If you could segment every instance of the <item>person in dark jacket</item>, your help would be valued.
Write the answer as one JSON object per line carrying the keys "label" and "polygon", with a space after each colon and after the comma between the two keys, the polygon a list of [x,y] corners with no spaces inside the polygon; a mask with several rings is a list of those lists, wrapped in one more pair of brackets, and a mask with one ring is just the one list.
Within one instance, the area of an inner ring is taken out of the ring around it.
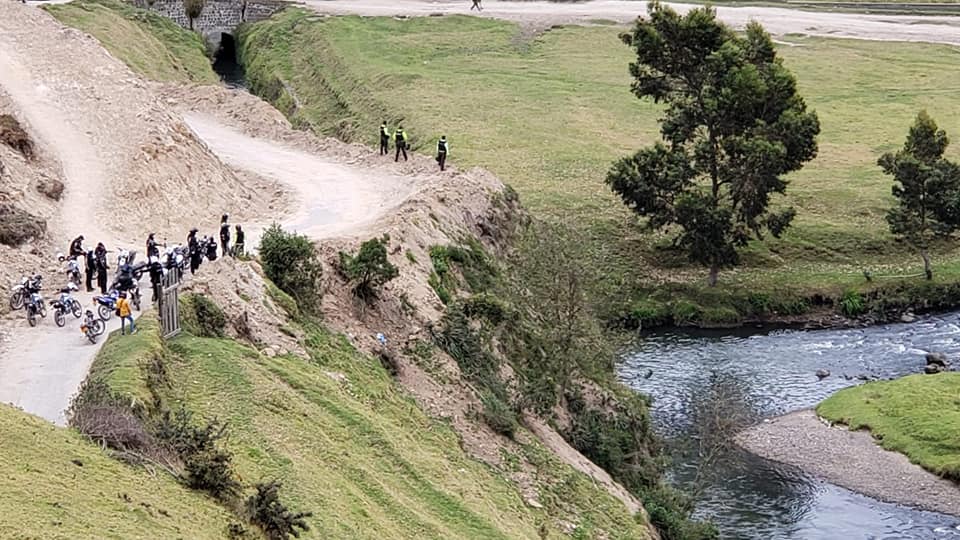
{"label": "person in dark jacket", "polygon": [[224,214],[221,219],[220,232],[220,240],[222,249],[222,253],[225,258],[230,253],[229,249],[230,235],[230,227],[228,223],[228,215]]}
{"label": "person in dark jacket", "polygon": [[398,126],[397,130],[394,134],[394,137],[396,149],[396,153],[395,162],[398,161],[402,151],[402,153],[405,161],[407,161],[407,136],[402,126]]}
{"label": "person in dark jacket", "polygon": [[107,274],[108,270],[107,257],[107,251],[103,243],[98,243],[98,244],[94,251],[95,267],[97,274],[97,282],[102,294],[107,294]]}
{"label": "person in dark jacket", "polygon": [[75,258],[84,256],[85,252],[81,243],[85,240],[82,234],[72,241],[70,246],[69,253],[70,258]]}
{"label": "person in dark jacket", "polygon": [[436,159],[440,167],[441,172],[445,170],[445,162],[447,157],[448,151],[448,143],[445,135],[440,138],[438,142],[437,151],[437,155]]}
{"label": "person in dark jacket", "polygon": [[85,283],[87,292],[93,292],[94,290],[92,283],[93,277],[96,272],[96,262],[94,250],[88,250],[85,255]]}
{"label": "person in dark jacket", "polygon": [[156,242],[154,233],[149,233],[146,243],[146,253],[148,262],[151,257],[159,257],[159,249]]}
{"label": "person in dark jacket", "polygon": [[203,255],[196,237],[197,229],[191,229],[187,239],[190,262],[190,268],[191,274],[194,274],[200,265]]}
{"label": "person in dark jacket", "polygon": [[235,227],[235,232],[234,255],[236,257],[243,256],[245,247],[245,232],[242,230],[241,225],[237,224]]}
{"label": "person in dark jacket", "polygon": [[159,301],[161,294],[161,280],[163,273],[162,266],[159,257],[150,257],[149,270],[152,293],[152,297],[151,301],[155,303]]}
{"label": "person in dark jacket", "polygon": [[381,125],[379,129],[380,141],[380,155],[389,155],[389,140],[391,135],[387,126],[386,120]]}

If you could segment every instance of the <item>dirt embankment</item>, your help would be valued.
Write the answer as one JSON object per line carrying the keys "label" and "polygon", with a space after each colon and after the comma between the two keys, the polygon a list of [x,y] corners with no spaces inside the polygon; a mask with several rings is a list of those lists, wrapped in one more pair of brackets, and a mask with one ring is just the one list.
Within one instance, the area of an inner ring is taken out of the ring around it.
{"label": "dirt embankment", "polygon": [[736,438],[737,443],[746,449],[768,459],[792,465],[836,484],[880,500],[960,516],[960,491],[955,483],[937,476],[910,462],[906,456],[880,448],[868,432],[848,430],[845,426],[833,426],[821,419],[811,410],[803,410],[763,422],[740,433]]}

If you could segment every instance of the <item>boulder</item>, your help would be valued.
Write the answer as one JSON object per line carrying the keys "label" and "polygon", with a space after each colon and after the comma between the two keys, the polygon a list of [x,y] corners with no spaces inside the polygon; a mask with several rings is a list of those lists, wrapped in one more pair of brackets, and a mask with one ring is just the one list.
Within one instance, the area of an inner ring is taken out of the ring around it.
{"label": "boulder", "polygon": [[924,372],[927,374],[936,374],[945,371],[945,367],[941,365],[937,364],[929,364],[925,366]]}
{"label": "boulder", "polygon": [[818,369],[815,374],[818,378],[818,379],[822,380],[830,376],[830,371],[825,369]]}
{"label": "boulder", "polygon": [[945,368],[949,365],[946,355],[942,353],[938,352],[931,352],[926,354],[926,365],[938,365]]}
{"label": "boulder", "polygon": [[901,322],[906,323],[911,323],[916,321],[916,318],[914,314],[910,312],[905,312],[907,313],[902,314],[900,318]]}

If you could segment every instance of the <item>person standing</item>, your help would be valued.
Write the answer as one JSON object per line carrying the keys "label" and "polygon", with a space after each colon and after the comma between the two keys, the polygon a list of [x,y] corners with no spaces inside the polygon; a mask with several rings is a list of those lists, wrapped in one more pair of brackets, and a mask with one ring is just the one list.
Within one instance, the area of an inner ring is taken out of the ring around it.
{"label": "person standing", "polygon": [[103,243],[98,243],[98,244],[94,251],[95,265],[97,276],[97,281],[102,295],[107,294],[107,273],[108,269],[107,258],[107,251]]}
{"label": "person standing", "polygon": [[85,283],[87,292],[93,292],[94,290],[92,284],[93,277],[96,272],[96,260],[94,250],[90,250],[86,252],[85,259]]}
{"label": "person standing", "polygon": [[163,273],[162,265],[159,258],[155,256],[150,258],[149,269],[152,293],[152,297],[151,301],[155,303],[159,301],[161,294],[161,280]]}
{"label": "person standing", "polygon": [[445,163],[448,153],[448,143],[444,134],[438,142],[437,149],[437,156],[436,158],[442,172],[445,170]]}
{"label": "person standing", "polygon": [[245,234],[241,227],[238,223],[235,227],[234,257],[240,257],[244,255],[245,243]]}
{"label": "person standing", "polygon": [[129,320],[130,334],[134,334],[136,331],[134,320],[131,307],[125,292],[121,292],[117,301],[117,311],[121,321],[121,334],[124,335],[125,333],[126,322]]}
{"label": "person standing", "polygon": [[385,120],[381,125],[379,130],[380,140],[380,155],[389,155],[389,145],[390,133]]}
{"label": "person standing", "polygon": [[407,146],[407,136],[401,124],[397,129],[394,135],[396,150],[395,162],[397,162],[402,152],[405,162],[408,159],[406,150]]}
{"label": "person standing", "polygon": [[190,260],[190,268],[191,274],[195,274],[201,262],[203,254],[202,254],[196,237],[197,229],[193,228],[188,235],[188,249]]}
{"label": "person standing", "polygon": [[159,257],[159,249],[155,240],[155,234],[151,232],[148,236],[146,243],[146,249],[147,261],[152,257]]}
{"label": "person standing", "polygon": [[224,214],[221,219],[220,234],[219,234],[223,256],[225,257],[230,254],[229,248],[230,238],[230,227],[228,223],[228,215]]}
{"label": "person standing", "polygon": [[72,241],[69,251],[69,256],[74,259],[83,256],[85,252],[83,248],[82,243],[84,240],[84,236],[80,235]]}
{"label": "person standing", "polygon": [[470,9],[471,11],[476,8],[479,12],[482,12],[481,0],[472,0],[472,5]]}

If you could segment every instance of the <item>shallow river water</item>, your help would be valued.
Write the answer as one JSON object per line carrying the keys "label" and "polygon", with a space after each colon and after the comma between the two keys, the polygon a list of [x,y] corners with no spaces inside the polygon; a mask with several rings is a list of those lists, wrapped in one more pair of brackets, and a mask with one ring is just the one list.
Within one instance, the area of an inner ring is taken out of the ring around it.
{"label": "shallow river water", "polygon": [[[755,335],[711,332],[652,334],[641,339],[623,359],[619,372],[623,382],[653,398],[652,414],[659,433],[677,446],[697,430],[691,418],[703,396],[732,396],[759,419],[813,406],[840,388],[860,383],[858,375],[889,378],[923,371],[925,352],[940,351],[955,359],[960,353],[960,312],[914,322],[859,329],[812,331],[779,330]],[[751,539],[906,539],[960,538],[960,518],[906,508],[877,501],[803,474],[794,468],[775,464],[742,451],[734,451],[715,464],[715,476],[698,502],[697,516],[713,521],[720,528],[722,538]],[[696,458],[679,457],[671,470],[673,481],[688,486],[696,472]],[[830,370],[831,376],[821,381],[814,374],[819,369]],[[735,385],[736,392],[717,391],[716,385]]]}

